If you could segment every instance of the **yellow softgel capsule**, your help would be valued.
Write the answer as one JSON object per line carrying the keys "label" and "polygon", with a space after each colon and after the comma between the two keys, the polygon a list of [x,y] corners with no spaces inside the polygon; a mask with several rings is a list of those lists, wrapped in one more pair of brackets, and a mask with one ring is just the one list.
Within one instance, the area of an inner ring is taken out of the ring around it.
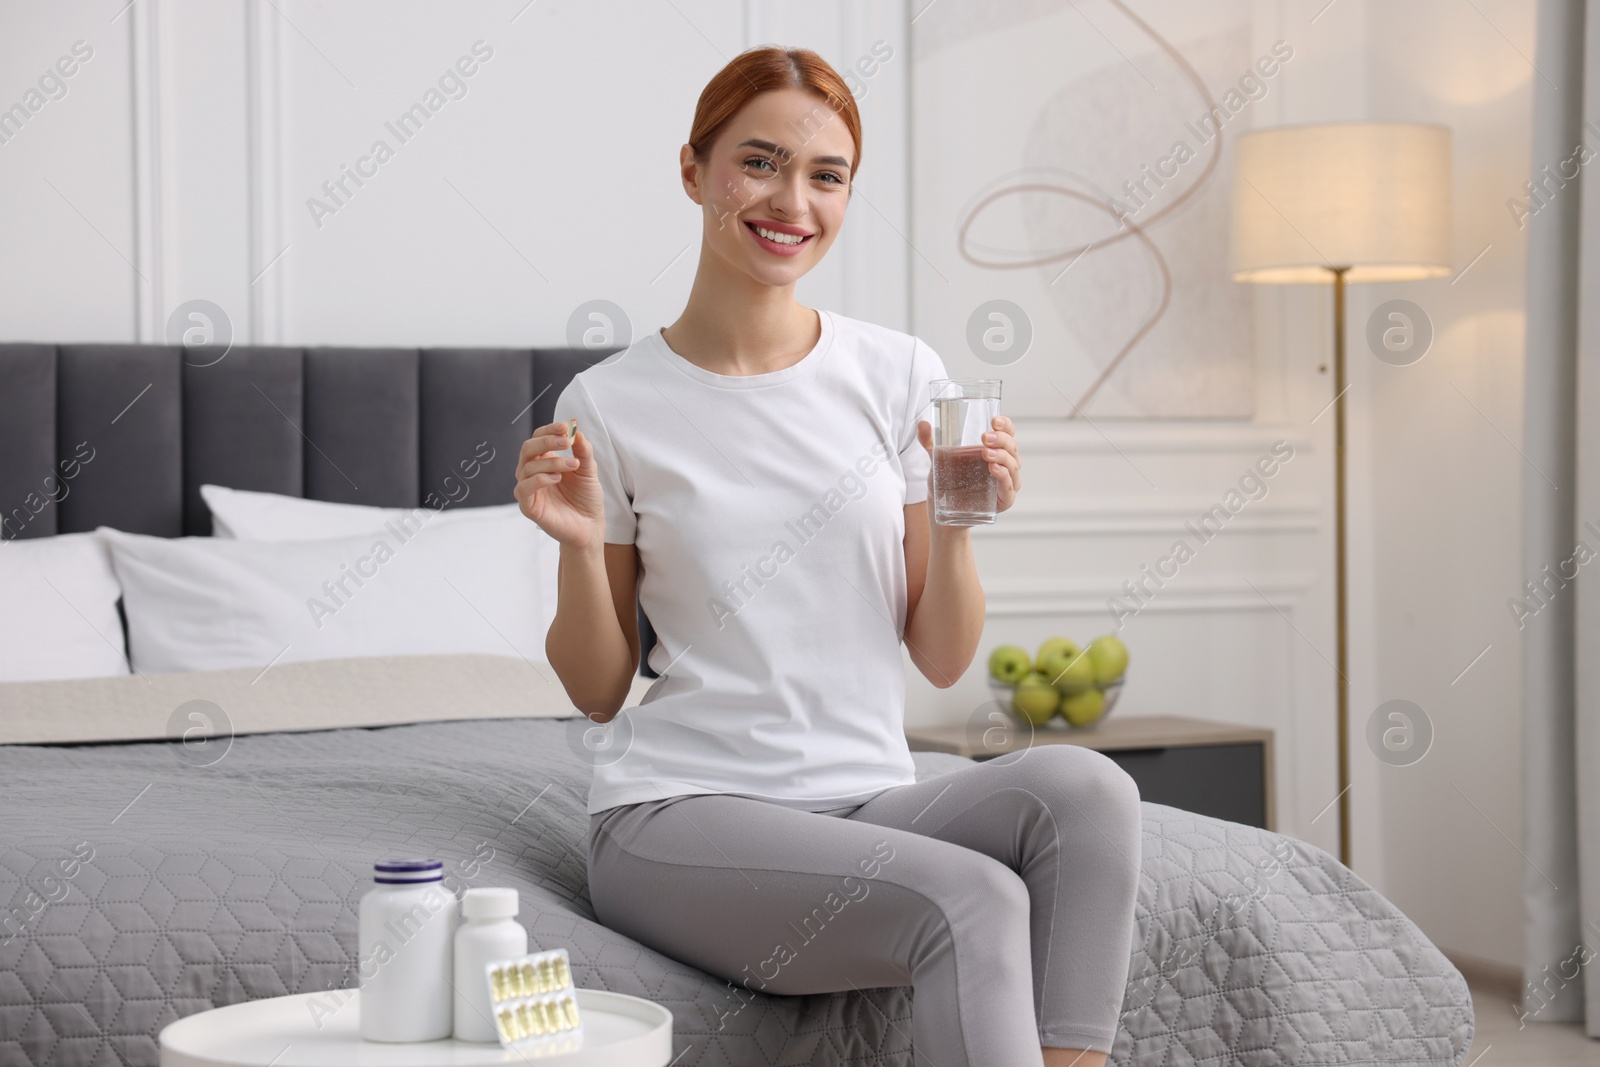
{"label": "yellow softgel capsule", "polygon": [[567,960],[564,956],[557,956],[555,962],[557,982],[560,987],[565,988],[571,988],[572,984],[570,970]]}
{"label": "yellow softgel capsule", "polygon": [[494,968],[491,972],[491,983],[493,999],[497,1002],[505,1000],[507,996],[505,985],[505,976],[503,968]]}
{"label": "yellow softgel capsule", "polygon": [[498,1027],[503,1040],[513,1042],[516,1038],[516,1027],[514,1018],[510,1009],[504,1009],[497,1016]]}
{"label": "yellow softgel capsule", "polygon": [[534,967],[531,962],[525,962],[520,966],[521,990],[521,995],[527,996],[534,995],[537,991],[537,982]]}
{"label": "yellow softgel capsule", "polygon": [[551,990],[556,984],[555,974],[549,958],[540,960],[539,967],[539,992],[543,993]]}
{"label": "yellow softgel capsule", "polygon": [[574,998],[567,996],[561,1000],[561,1010],[569,1028],[577,1028],[579,1021],[577,1007]]}

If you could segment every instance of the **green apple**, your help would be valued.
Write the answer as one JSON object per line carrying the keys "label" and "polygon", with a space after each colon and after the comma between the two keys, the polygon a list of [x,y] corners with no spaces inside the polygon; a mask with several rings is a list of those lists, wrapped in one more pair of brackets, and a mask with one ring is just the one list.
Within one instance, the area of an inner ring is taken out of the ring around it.
{"label": "green apple", "polygon": [[1089,657],[1093,664],[1095,683],[1102,686],[1109,684],[1124,675],[1129,662],[1129,653],[1123,642],[1114,635],[1107,634],[1095,638],[1090,644],[1088,651]]}
{"label": "green apple", "polygon": [[1038,669],[1064,694],[1070,695],[1081,692],[1094,684],[1094,666],[1087,651],[1058,647],[1039,663]]}
{"label": "green apple", "polygon": [[1073,727],[1084,727],[1093,723],[1103,714],[1105,707],[1104,692],[1096,688],[1090,688],[1078,693],[1063,697],[1061,704],[1061,710],[1064,717]]}
{"label": "green apple", "polygon": [[1045,675],[1030,671],[1017,685],[1013,699],[1013,705],[1017,713],[1032,725],[1041,726],[1056,714],[1062,696]]}
{"label": "green apple", "polygon": [[1041,644],[1033,662],[1043,671],[1043,664],[1047,656],[1062,650],[1067,651],[1070,656],[1076,656],[1080,650],[1080,645],[1067,638],[1057,636],[1049,638]]}
{"label": "green apple", "polygon": [[1016,684],[1032,670],[1032,664],[1025,649],[1014,645],[1004,645],[994,648],[988,661],[988,670],[991,677],[1006,684]]}

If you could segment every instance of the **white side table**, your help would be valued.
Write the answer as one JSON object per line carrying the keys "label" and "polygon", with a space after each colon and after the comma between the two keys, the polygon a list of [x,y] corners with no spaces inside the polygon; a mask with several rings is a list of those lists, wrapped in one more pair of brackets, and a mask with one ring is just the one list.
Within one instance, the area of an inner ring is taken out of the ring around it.
{"label": "white side table", "polygon": [[[538,1046],[508,1049],[494,1044],[441,1040],[411,1043],[366,1042],[359,1035],[359,990],[342,990],[260,999],[203,1011],[168,1024],[159,1034],[160,1067],[417,1067],[464,1067],[468,1065],[540,1063],[568,1067],[665,1067],[671,1058],[672,1014],[664,1007],[646,999],[600,990],[576,989],[583,1032],[582,1047],[570,1052],[540,1055]],[[314,1012],[313,999],[325,1010]],[[332,1003],[338,1008],[330,1014],[325,1008]]]}

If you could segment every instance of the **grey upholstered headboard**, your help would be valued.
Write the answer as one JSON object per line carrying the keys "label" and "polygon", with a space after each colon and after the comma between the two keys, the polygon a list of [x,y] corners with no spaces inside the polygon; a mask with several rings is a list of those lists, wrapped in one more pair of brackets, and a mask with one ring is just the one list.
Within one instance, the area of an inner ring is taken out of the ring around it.
{"label": "grey upholstered headboard", "polygon": [[[550,421],[557,396],[574,375],[615,349],[366,348],[235,346],[219,359],[206,350],[151,344],[2,343],[0,347],[0,538],[28,538],[92,530],[101,525],[158,536],[210,535],[211,519],[198,490],[202,483],[373,506],[483,506],[511,502],[517,452],[534,427]],[[644,653],[654,638],[641,612]]]}

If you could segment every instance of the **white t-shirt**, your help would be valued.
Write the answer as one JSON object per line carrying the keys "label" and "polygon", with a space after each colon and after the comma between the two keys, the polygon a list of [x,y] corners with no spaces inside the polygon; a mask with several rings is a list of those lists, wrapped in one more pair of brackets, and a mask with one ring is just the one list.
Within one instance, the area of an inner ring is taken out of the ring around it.
{"label": "white t-shirt", "polygon": [[801,361],[775,372],[736,377],[706,371],[669,349],[658,330],[574,377],[555,402],[555,421],[576,417],[593,446],[605,501],[605,541],[637,546],[641,572],[638,601],[658,636],[647,662],[659,675],[639,704],[612,719],[609,752],[595,764],[587,812],[674,795],[732,792],[811,811],[864,802],[882,789],[916,780],[904,732],[905,676],[900,637],[907,609],[903,507],[926,499],[929,455],[917,438],[917,419],[928,419],[929,381],[946,376],[940,356],[913,335],[821,310],[821,339]]}

